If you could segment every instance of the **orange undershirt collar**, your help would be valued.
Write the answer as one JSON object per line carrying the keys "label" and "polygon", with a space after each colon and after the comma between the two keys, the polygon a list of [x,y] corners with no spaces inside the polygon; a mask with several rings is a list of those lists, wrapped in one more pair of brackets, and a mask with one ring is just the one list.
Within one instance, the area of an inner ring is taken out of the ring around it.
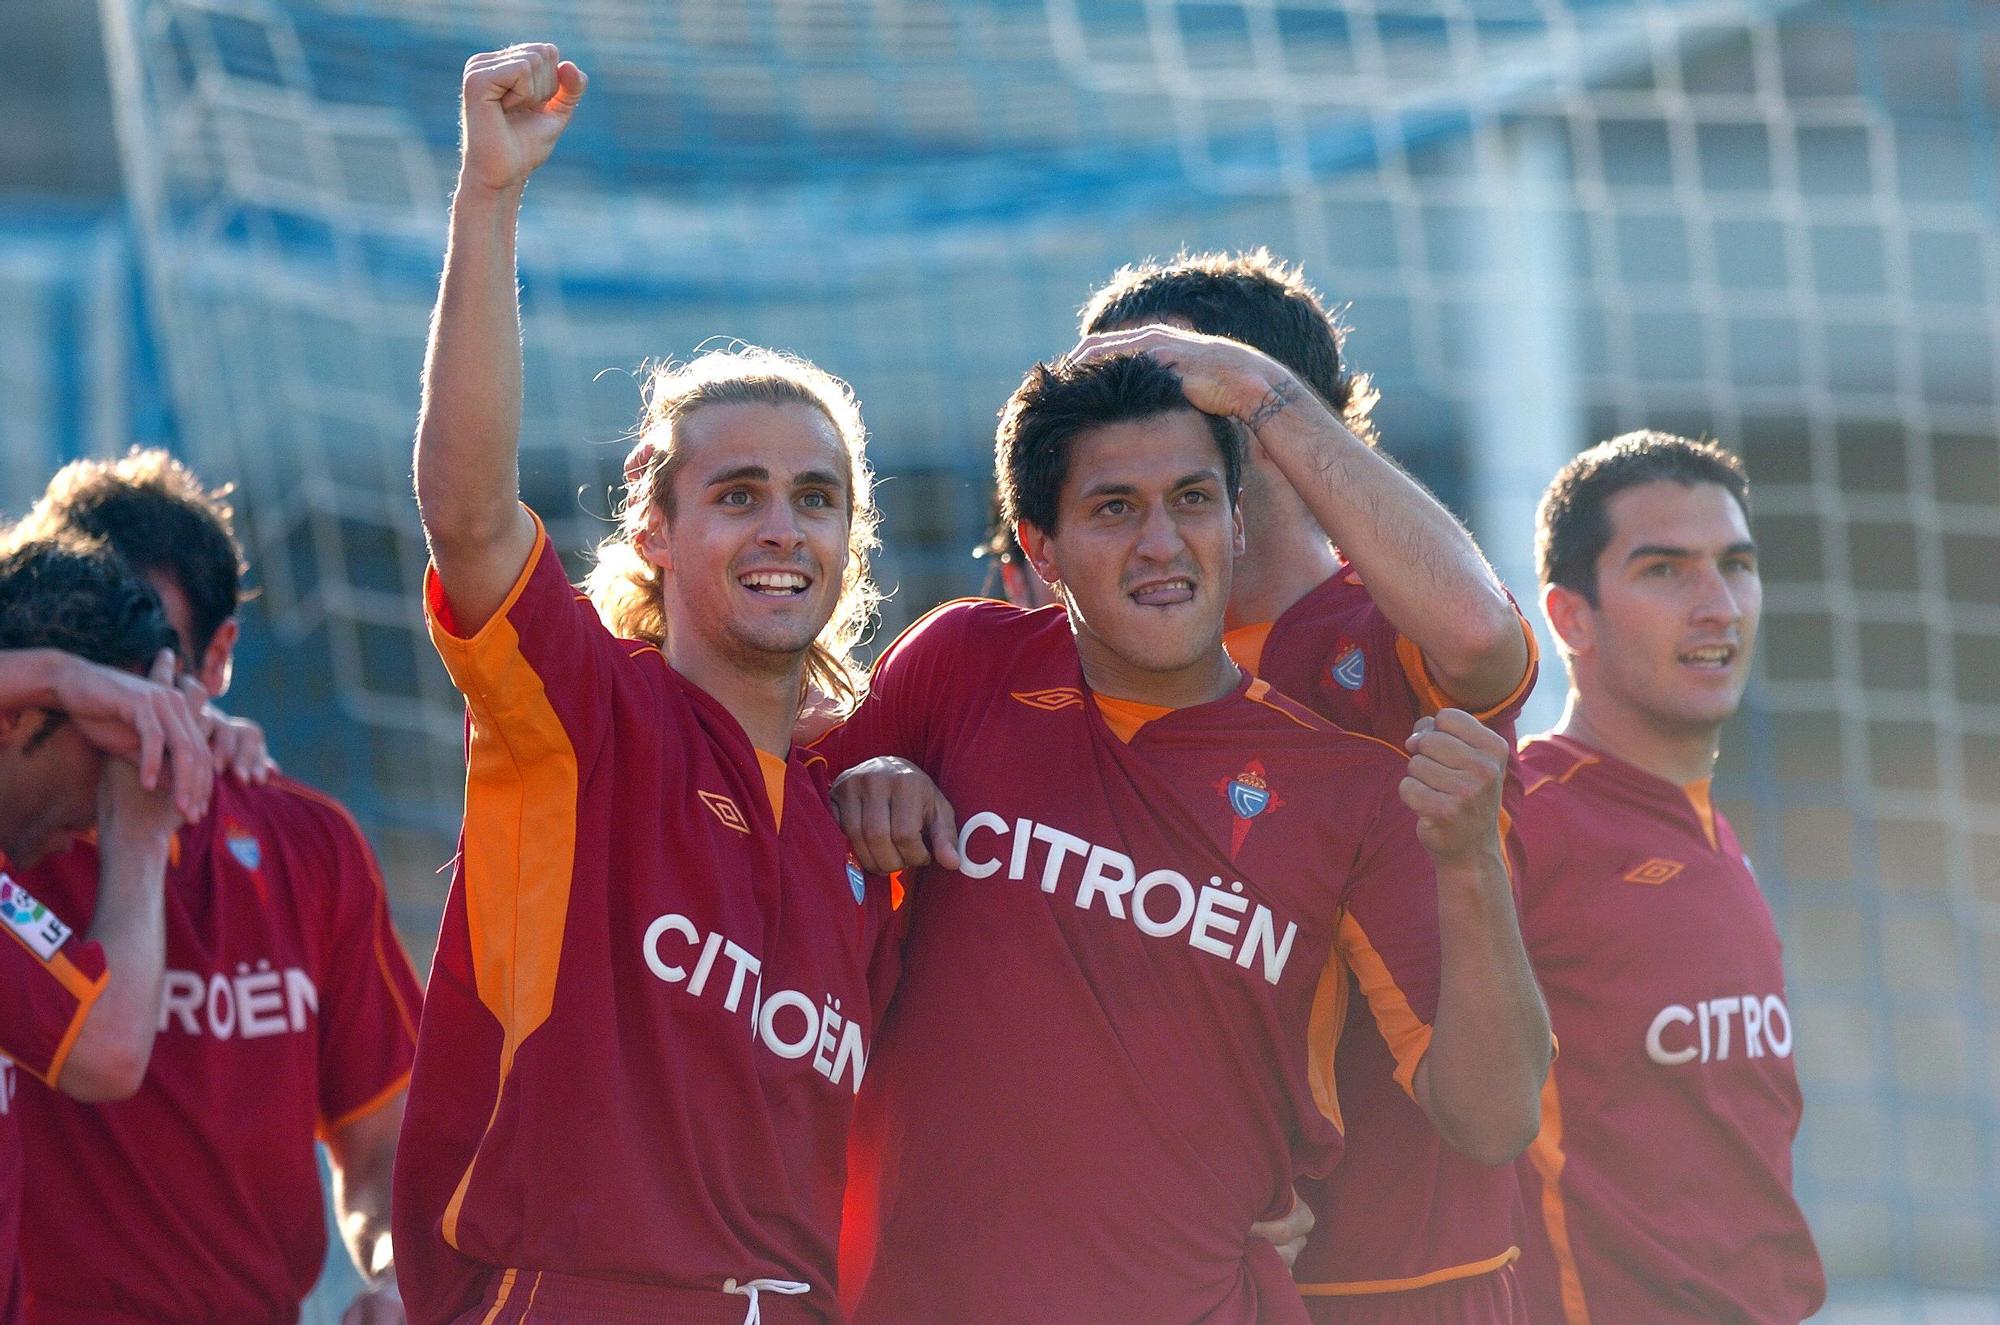
{"label": "orange undershirt collar", "polygon": [[1682,789],[1701,824],[1711,849],[1719,849],[1714,821],[1714,814],[1710,792],[1711,779],[1702,779],[1683,785]]}
{"label": "orange undershirt collar", "polygon": [[788,760],[760,749],[756,752],[762,771],[768,798],[776,828],[782,826]]}
{"label": "orange undershirt collar", "polygon": [[1107,724],[1122,742],[1129,743],[1144,725],[1173,711],[1170,707],[1150,704],[1139,701],[1115,698],[1098,694],[1092,694]]}
{"label": "orange undershirt collar", "polygon": [[1226,632],[1224,638],[1225,649],[1238,666],[1252,675],[1260,674],[1261,657],[1275,622],[1267,621],[1239,627]]}

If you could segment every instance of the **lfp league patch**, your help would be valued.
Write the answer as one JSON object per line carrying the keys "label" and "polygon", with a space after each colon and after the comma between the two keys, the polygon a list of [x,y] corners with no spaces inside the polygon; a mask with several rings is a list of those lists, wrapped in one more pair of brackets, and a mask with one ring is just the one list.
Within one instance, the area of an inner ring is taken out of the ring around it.
{"label": "lfp league patch", "polygon": [[856,861],[850,856],[845,865],[847,877],[855,902],[861,904],[865,897],[866,876]]}
{"label": "lfp league patch", "polygon": [[72,930],[41,903],[7,875],[0,872],[0,919],[41,961],[48,962],[72,935]]}

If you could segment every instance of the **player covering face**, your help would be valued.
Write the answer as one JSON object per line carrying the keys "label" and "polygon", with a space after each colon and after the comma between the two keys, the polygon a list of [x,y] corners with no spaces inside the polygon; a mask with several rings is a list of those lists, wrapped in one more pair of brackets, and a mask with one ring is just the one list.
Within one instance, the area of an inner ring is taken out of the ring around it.
{"label": "player covering face", "polygon": [[[23,1161],[16,1109],[21,1071],[80,1101],[106,1101],[130,1095],[144,1075],[156,1032],[161,989],[161,882],[171,835],[184,816],[200,814],[209,793],[208,751],[195,715],[170,683],[175,665],[157,598],[105,549],[74,538],[19,541],[0,554],[0,876],[0,1219],[0,1322],[21,1320],[22,1296],[16,1263]],[[75,924],[21,885],[16,874],[94,823],[100,844],[99,903],[89,925]],[[151,681],[137,674],[151,664]]]}
{"label": "player covering face", "polygon": [[1742,462],[1718,447],[1658,433],[1632,433],[1582,453],[1553,480],[1539,511],[1538,545],[1545,611],[1563,646],[1571,687],[1562,723],[1522,747],[1523,926],[1564,1052],[1544,1092],[1542,1132],[1519,1168],[1532,1224],[1523,1276],[1537,1321],[1729,1321],[1792,1325],[1819,1308],[1826,1286],[1811,1235],[1791,1192],[1791,1151],[1802,1112],[1779,940],[1747,856],[1708,794],[1722,726],[1740,706],[1757,637],[1762,596]]}
{"label": "player covering face", "polygon": [[[162,1323],[291,1314],[324,1270],[326,1223],[316,1142],[326,1142],[337,1220],[365,1285],[345,1315],[348,1325],[400,1323],[390,1244],[389,1178],[416,1033],[419,989],[389,921],[387,900],[373,853],[343,806],[271,770],[253,724],[231,723],[258,740],[230,751],[207,814],[180,834],[165,886],[165,982],[159,1035],[143,1087],[116,1110],[81,1107],[45,1090],[27,1089],[18,1103],[29,1154],[64,1158],[31,1166],[22,1240],[29,1325],[65,1325],[117,1313]],[[20,527],[100,537],[155,590],[201,690],[219,698],[230,686],[243,565],[225,489],[209,491],[188,468],[160,450],[137,450],[118,460],[79,460],[59,470]],[[26,877],[36,894],[83,925],[102,901],[97,845],[83,842],[44,861]],[[88,1242],[95,1254],[80,1262],[66,1251]],[[105,1207],[122,1212],[115,1227],[102,1226]]]}
{"label": "player covering face", "polygon": [[825,800],[824,764],[789,745],[807,680],[836,699],[855,692],[845,655],[865,606],[872,519],[858,413],[843,385],[809,365],[761,350],[709,355],[653,378],[618,530],[590,581],[596,601],[573,591],[539,521],[520,504],[516,479],[521,365],[513,249],[522,190],[578,107],[585,76],[546,44],[474,56],[464,76],[462,166],[430,353],[416,455],[417,497],[434,559],[426,601],[438,650],[468,703],[467,825],[430,984],[396,1176],[396,1247],[411,1321],[753,1320],[838,1321],[833,1279],[847,1127],[887,983],[888,887],[854,865]]}
{"label": "player covering face", "polygon": [[[1025,613],[991,603],[949,604],[916,625],[883,657],[857,716],[821,743],[838,765],[894,755],[935,775],[941,794],[923,810],[940,865],[914,878],[904,983],[880,1044],[862,1151],[877,1154],[854,1213],[880,1236],[858,1318],[883,1321],[1294,1320],[1304,1311],[1274,1252],[1243,1230],[1289,1206],[1294,1165],[1320,1172],[1340,1150],[1330,1078],[1306,1072],[1307,1027],[1338,1015],[1314,996],[1343,909],[1378,925],[1381,1011],[1411,1050],[1405,1084],[1480,1143],[1511,1153],[1525,1142],[1547,1049],[1547,1029],[1513,931],[1495,824],[1505,745],[1462,714],[1413,736],[1415,758],[1323,723],[1240,671],[1221,647],[1232,562],[1240,546],[1238,423],[1257,429],[1310,394],[1261,354],[1220,341],[1190,347],[1172,371],[1153,356],[1102,352],[1031,375],[1003,415],[998,469],[1023,550],[1064,608]],[[839,806],[867,861],[908,841],[896,770],[875,764],[844,781]],[[1440,924],[1467,956],[1455,974],[1438,970]]]}

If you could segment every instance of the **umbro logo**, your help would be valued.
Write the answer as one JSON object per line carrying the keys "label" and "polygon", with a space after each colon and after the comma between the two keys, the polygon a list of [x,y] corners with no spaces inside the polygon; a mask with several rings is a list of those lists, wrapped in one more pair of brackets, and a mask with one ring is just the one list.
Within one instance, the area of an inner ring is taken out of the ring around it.
{"label": "umbro logo", "polygon": [[1073,688],[1051,688],[1041,690],[1022,692],[1011,692],[1011,698],[1032,708],[1050,712],[1060,711],[1072,707],[1080,707],[1084,703],[1082,692]]}
{"label": "umbro logo", "polygon": [[1685,867],[1683,862],[1654,856],[1628,871],[1622,877],[1625,882],[1650,886],[1657,886],[1667,883],[1679,875]]}
{"label": "umbro logo", "polygon": [[698,790],[697,795],[725,826],[748,835],[751,831],[744,816],[734,801],[728,797],[704,790]]}

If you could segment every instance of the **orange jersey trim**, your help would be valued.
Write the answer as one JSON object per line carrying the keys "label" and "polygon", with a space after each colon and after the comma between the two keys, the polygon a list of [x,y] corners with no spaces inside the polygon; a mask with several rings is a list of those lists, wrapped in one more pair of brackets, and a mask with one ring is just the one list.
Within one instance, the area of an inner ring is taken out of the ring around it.
{"label": "orange jersey trim", "polygon": [[1431,1043],[1432,1028],[1417,1016],[1352,913],[1341,917],[1336,946],[1356,976],[1376,1022],[1398,1065],[1393,1077],[1414,1102],[1414,1076]]}
{"label": "orange jersey trim", "polygon": [[1682,789],[1701,824],[1707,841],[1712,850],[1719,849],[1715,823],[1715,815],[1712,802],[1710,780],[1704,779],[1683,785]]}
{"label": "orange jersey trim", "polygon": [[401,1094],[406,1091],[411,1079],[411,1072],[405,1071],[367,1101],[331,1120],[322,1120],[317,1130],[318,1138],[323,1142],[348,1126],[377,1112],[391,1103]]}
{"label": "orange jersey trim", "polygon": [[1497,1271],[1518,1260],[1521,1254],[1519,1246],[1510,1246],[1504,1253],[1477,1262],[1445,1268],[1410,1278],[1369,1281],[1354,1281],[1298,1284],[1298,1290],[1302,1296],[1343,1296],[1412,1291],[1452,1281],[1472,1278]]}
{"label": "orange jersey trim", "polygon": [[[441,587],[433,567],[425,595],[430,629],[436,647],[462,685],[472,718],[467,767],[463,881],[476,991],[503,1030],[492,1121],[497,1115],[520,1043],[544,1023],[551,1012],[562,951],[574,864],[579,773],[576,753],[538,675],[525,659],[509,614],[530,581],[549,539],[538,517],[535,540],[518,578],[501,604],[475,635],[463,639],[448,632],[437,617]],[[463,1174],[444,1212],[441,1231],[447,1244],[457,1249],[457,1223],[477,1157]]]}
{"label": "orange jersey trim", "polygon": [[6,932],[11,939],[36,958],[63,989],[77,1000],[78,1005],[44,1072],[23,1061],[14,1060],[34,1077],[55,1089],[68,1058],[96,1001],[109,981],[109,967],[94,980],[86,975],[60,950],[44,961],[9,927]]}
{"label": "orange jersey trim", "polygon": [[1562,1147],[1562,1115],[1555,1076],[1552,1071],[1543,1086],[1541,1129],[1527,1153],[1542,1181],[1541,1212],[1551,1249],[1558,1268],[1562,1303],[1566,1325],[1590,1325],[1590,1317],[1568,1231],[1567,1213],[1559,1182],[1567,1159]]}
{"label": "orange jersey trim", "polygon": [[[408,1005],[390,969],[392,959],[386,949],[382,921],[388,893],[379,866],[358,823],[344,805],[312,788],[291,782],[284,790],[330,809],[340,817],[362,846],[360,854],[382,905],[373,908],[374,914],[372,922],[374,956],[385,988],[398,1012],[402,1024],[414,1045],[418,1035],[418,1019]],[[393,938],[393,932],[388,937],[396,957],[414,980],[416,971],[400,941]]]}
{"label": "orange jersey trim", "polygon": [[1336,946],[1329,954],[1313,996],[1308,1023],[1308,1075],[1315,1102],[1322,1115],[1344,1134],[1344,1122],[1337,1093],[1336,1052],[1346,1020],[1350,997],[1348,971]]}
{"label": "orange jersey trim", "polygon": [[109,968],[94,980],[84,975],[67,956],[58,952],[48,965],[60,983],[79,1000],[69,1026],[51,1058],[45,1083],[55,1089],[67,1060],[81,1034],[92,1008],[108,983],[110,973]]}
{"label": "orange jersey trim", "polygon": [[1092,695],[1107,725],[1121,741],[1128,744],[1146,724],[1172,712],[1170,707],[1151,704],[1140,701],[1112,697],[1094,693]]}
{"label": "orange jersey trim", "polygon": [[781,828],[784,809],[787,761],[774,754],[759,749],[755,751],[760,766],[775,827]]}
{"label": "orange jersey trim", "polygon": [[[1411,686],[1426,713],[1433,715],[1444,708],[1464,707],[1431,676],[1424,654],[1415,643],[1399,633],[1396,639],[1396,655]],[[1539,651],[1532,627],[1518,610],[1515,614],[1525,639],[1528,657],[1522,676],[1510,693],[1498,702],[1473,712],[1473,716],[1484,722],[1520,702],[1528,692],[1537,674]]]}
{"label": "orange jersey trim", "polygon": [[518,1271],[512,1267],[504,1271],[496,1296],[494,1305],[483,1319],[480,1325],[492,1325],[508,1301],[518,1277]]}
{"label": "orange jersey trim", "polygon": [[1523,791],[1523,797],[1533,794],[1551,783],[1566,784],[1573,776],[1584,768],[1600,762],[1595,756],[1583,755],[1576,757],[1571,767],[1559,775],[1548,775],[1525,787]]}
{"label": "orange jersey trim", "polygon": [[1226,650],[1239,667],[1254,675],[1260,671],[1261,657],[1276,622],[1267,621],[1240,627],[1226,632],[1223,641]]}

